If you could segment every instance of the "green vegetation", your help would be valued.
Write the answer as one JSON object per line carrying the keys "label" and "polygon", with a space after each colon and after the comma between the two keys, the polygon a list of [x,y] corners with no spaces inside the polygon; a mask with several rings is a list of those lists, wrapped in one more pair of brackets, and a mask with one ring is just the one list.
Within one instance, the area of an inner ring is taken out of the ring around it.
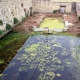
{"label": "green vegetation", "polygon": [[4,75],[2,74],[0,74],[0,77]]}
{"label": "green vegetation", "polygon": [[39,27],[42,28],[48,27],[50,29],[55,28],[58,29],[56,28],[60,29],[64,29],[64,25],[63,20],[60,16],[59,18],[46,18],[41,22]]}
{"label": "green vegetation", "polygon": [[26,13],[25,16],[28,17],[28,13]]}
{"label": "green vegetation", "polygon": [[0,25],[3,25],[3,21],[1,19],[0,21]]}
{"label": "green vegetation", "polygon": [[25,52],[32,52],[36,50],[39,45],[40,44],[34,44],[32,45],[28,48],[25,49]]}
{"label": "green vegetation", "polygon": [[22,21],[26,20],[25,19],[25,17],[22,17]]}
{"label": "green vegetation", "polygon": [[[30,36],[38,35],[42,35],[42,32],[34,32],[26,34],[23,34],[15,32],[10,32],[12,33],[7,34],[5,37],[0,40],[0,51],[2,48],[3,50],[5,46],[17,40],[24,38],[26,38]],[[67,36],[71,36],[71,34],[67,33],[57,33],[54,35],[64,36],[62,35]],[[4,31],[0,30],[0,34],[2,34],[2,32]],[[44,34],[47,35],[49,34]],[[75,36],[74,35],[74,37],[75,37]],[[48,48],[48,47],[47,46],[47,48]]]}
{"label": "green vegetation", "polygon": [[31,34],[23,34],[12,32],[9,33],[1,39],[0,40],[0,69],[1,67],[0,74],[4,69],[4,67],[5,69],[10,60],[14,57],[18,50],[19,49],[21,48],[24,43],[30,35]]}
{"label": "green vegetation", "polygon": [[7,45],[15,41],[20,39],[29,37],[31,35],[29,34],[23,34],[11,32],[12,33],[7,34],[5,37],[0,40],[0,51],[2,49]]}
{"label": "green vegetation", "polygon": [[57,11],[58,10],[53,10],[53,13],[56,13]]}
{"label": "green vegetation", "polygon": [[1,36],[4,31],[2,30],[0,30],[0,34]]}
{"label": "green vegetation", "polygon": [[37,34],[33,32],[31,33],[23,34],[12,31],[13,32],[11,32],[1,39],[0,40],[0,50],[3,49],[4,49],[4,47],[12,43],[17,40],[17,41],[21,39],[27,38],[32,35],[32,36],[36,34],[36,35],[40,35],[37,33]]}
{"label": "green vegetation", "polygon": [[10,24],[6,24],[6,30],[10,30],[11,29],[11,25]]}
{"label": "green vegetation", "polygon": [[78,18],[80,21],[80,16]]}
{"label": "green vegetation", "polygon": [[20,21],[16,18],[13,19],[14,23],[15,24],[16,24]]}
{"label": "green vegetation", "polygon": [[2,60],[0,60],[0,64],[3,64],[5,62]]}

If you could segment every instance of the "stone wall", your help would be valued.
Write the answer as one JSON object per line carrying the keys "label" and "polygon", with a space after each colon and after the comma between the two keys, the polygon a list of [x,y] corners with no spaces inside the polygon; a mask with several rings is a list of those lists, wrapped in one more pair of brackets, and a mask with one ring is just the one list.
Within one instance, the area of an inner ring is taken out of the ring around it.
{"label": "stone wall", "polygon": [[66,11],[67,13],[71,13],[71,9],[72,5],[71,7],[71,2],[52,2],[49,0],[33,0],[33,11],[36,12],[48,13],[52,13],[54,9],[55,10],[59,10],[60,8],[60,6],[66,6]]}
{"label": "stone wall", "polygon": [[71,11],[72,9],[71,14],[72,14],[76,13],[76,2],[72,2],[72,6]]}
{"label": "stone wall", "polygon": [[3,25],[0,25],[0,30],[4,30],[7,23],[13,26],[14,26],[13,21],[14,18],[16,18],[20,21],[18,22],[21,22],[23,17],[26,17],[27,13],[29,16],[30,12],[30,7],[32,7],[32,0],[4,0],[0,1],[0,20],[4,21],[3,22]]}
{"label": "stone wall", "polygon": [[[51,0],[0,0],[0,21],[4,22],[3,23],[2,25],[0,22],[0,36],[1,34],[1,30],[6,31],[6,24],[10,24],[12,27],[15,26],[14,21],[13,19],[16,18],[20,21],[18,22],[21,22],[23,17],[24,19],[27,15],[28,16],[32,15],[33,12],[48,13],[52,13],[54,9],[55,10],[60,10],[60,6],[65,6],[65,9],[67,13],[71,13],[72,10],[74,11],[72,12],[73,14],[75,11],[76,10],[78,16],[80,16],[80,2],[77,2],[76,4],[76,8],[75,6],[74,8],[74,4],[73,2],[73,7],[72,6],[72,2],[51,2]],[[73,9],[75,8],[77,9]]]}
{"label": "stone wall", "polygon": [[80,16],[80,2],[76,3],[76,6],[77,16]]}

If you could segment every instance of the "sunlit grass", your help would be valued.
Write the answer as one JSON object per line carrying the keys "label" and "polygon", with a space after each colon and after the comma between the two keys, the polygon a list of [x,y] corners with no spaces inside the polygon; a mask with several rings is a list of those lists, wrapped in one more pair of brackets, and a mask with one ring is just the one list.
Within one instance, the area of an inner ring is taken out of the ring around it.
{"label": "sunlit grass", "polygon": [[41,22],[40,27],[41,28],[43,28],[48,27],[49,29],[56,28],[60,29],[64,29],[64,25],[63,20],[60,16],[59,18],[46,18]]}

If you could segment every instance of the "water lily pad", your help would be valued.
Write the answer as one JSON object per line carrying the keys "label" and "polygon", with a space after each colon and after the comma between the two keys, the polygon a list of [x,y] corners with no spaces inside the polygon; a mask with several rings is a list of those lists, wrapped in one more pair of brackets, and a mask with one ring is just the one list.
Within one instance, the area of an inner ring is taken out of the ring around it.
{"label": "water lily pad", "polygon": [[72,63],[70,62],[66,62],[66,64],[70,65]]}
{"label": "water lily pad", "polygon": [[53,72],[47,72],[44,74],[51,76],[55,76],[55,73]]}
{"label": "water lily pad", "polygon": [[0,77],[4,75],[2,74],[0,74]]}
{"label": "water lily pad", "polygon": [[41,72],[45,70],[42,68],[40,68],[39,71],[41,71]]}
{"label": "water lily pad", "polygon": [[37,55],[35,53],[31,53],[31,56],[35,57]]}
{"label": "water lily pad", "polygon": [[59,77],[62,75],[58,73],[55,75]]}
{"label": "water lily pad", "polygon": [[53,46],[57,47],[61,47],[61,45],[59,44],[54,44]]}
{"label": "water lily pad", "polygon": [[34,51],[38,48],[39,44],[32,44],[29,48],[25,48],[25,52],[29,52],[29,53]]}

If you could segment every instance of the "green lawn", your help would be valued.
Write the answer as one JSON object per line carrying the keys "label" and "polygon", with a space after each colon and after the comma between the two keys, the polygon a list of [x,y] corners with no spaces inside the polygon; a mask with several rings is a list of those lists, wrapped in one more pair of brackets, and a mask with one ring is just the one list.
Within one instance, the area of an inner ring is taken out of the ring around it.
{"label": "green lawn", "polygon": [[44,21],[41,22],[39,27],[42,28],[49,27],[49,29],[56,28],[60,29],[64,29],[64,25],[63,20],[60,16],[59,18],[46,18],[42,20]]}

